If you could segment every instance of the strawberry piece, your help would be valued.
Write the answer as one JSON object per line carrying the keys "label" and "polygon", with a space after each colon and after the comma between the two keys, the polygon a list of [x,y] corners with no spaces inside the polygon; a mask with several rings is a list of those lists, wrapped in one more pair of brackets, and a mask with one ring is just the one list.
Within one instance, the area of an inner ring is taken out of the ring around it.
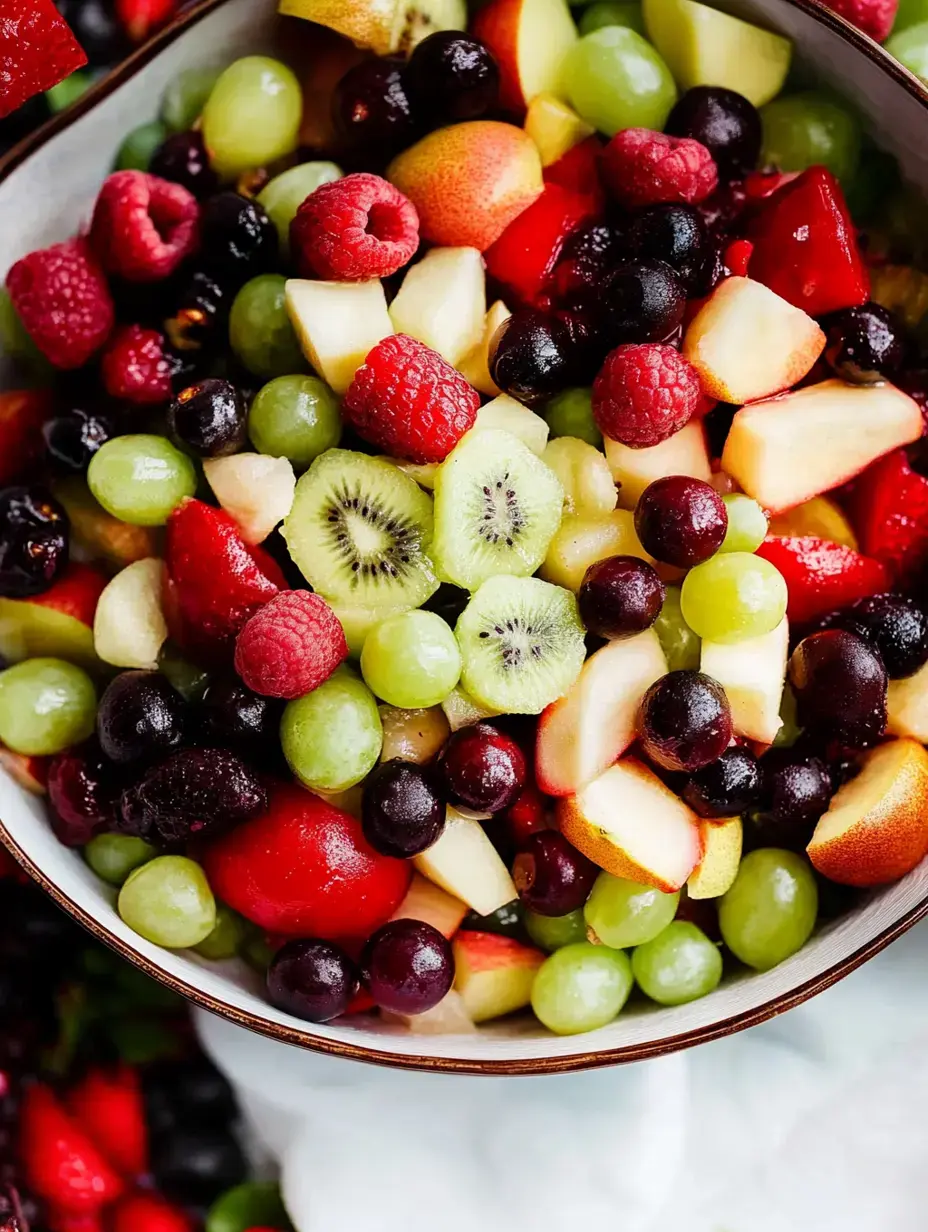
{"label": "strawberry piece", "polygon": [[754,245],[747,239],[736,239],[727,245],[723,254],[723,264],[729,275],[746,277]]}
{"label": "strawberry piece", "polygon": [[109,1232],[194,1232],[194,1221],[182,1210],[172,1205],[159,1195],[151,1193],[134,1193],[123,1199],[112,1212]]}
{"label": "strawberry piece", "polygon": [[91,1211],[80,1213],[69,1212],[53,1208],[47,1211],[45,1223],[49,1232],[104,1232],[105,1227],[102,1215],[99,1211]]}
{"label": "strawberry piece", "polygon": [[836,609],[844,607],[858,599],[885,591],[889,585],[888,571],[882,562],[845,546],[813,536],[769,538],[757,548],[757,555],[772,563],[784,577],[788,590],[787,616],[791,623],[800,625],[808,623]]}
{"label": "strawberry piece", "polygon": [[173,15],[179,7],[179,0],[116,0],[115,9],[117,17],[131,40],[136,43],[144,41],[152,31],[165,24]]}
{"label": "strawberry piece", "polygon": [[858,246],[855,230],[840,187],[830,170],[815,165],[778,189],[756,213],[749,235],[754,244],[749,267],[750,277],[765,284],[777,294],[814,317],[865,303],[869,296],[869,276]]}
{"label": "strawberry piece", "polygon": [[899,6],[899,0],[826,0],[828,7],[876,41],[883,42],[891,32]]}
{"label": "strawberry piece", "polygon": [[124,1065],[112,1070],[92,1069],[67,1097],[67,1108],[95,1144],[122,1173],[129,1177],[136,1177],[148,1171],[148,1136],[145,1111],[138,1074],[132,1067]]}
{"label": "strawberry piece", "polygon": [[6,117],[35,95],[50,89],[76,70],[87,64],[87,57],[52,0],[15,0],[0,5],[0,119]]}
{"label": "strawberry piece", "polygon": [[928,563],[928,479],[911,469],[906,449],[898,449],[877,460],[860,475],[855,484],[853,504],[853,520],[862,550],[886,564],[896,580],[909,583],[918,576]]}
{"label": "strawberry piece", "polygon": [[79,1215],[94,1212],[114,1201],[124,1192],[125,1184],[84,1131],[68,1114],[50,1088],[42,1083],[27,1088],[22,1107],[19,1144],[25,1178],[30,1188],[41,1198],[64,1213]]}
{"label": "strawberry piece", "polygon": [[605,193],[600,176],[599,165],[603,144],[597,136],[592,135],[574,146],[555,162],[544,169],[543,176],[546,183],[559,185],[586,200],[591,214],[601,218],[605,204]]}
{"label": "strawberry piece", "polygon": [[44,448],[42,426],[50,416],[53,407],[48,391],[27,390],[0,393],[0,484],[7,484],[35,463],[42,455]]}
{"label": "strawberry piece", "polygon": [[557,184],[548,183],[538,198],[511,223],[485,253],[487,273],[498,281],[505,290],[507,301],[536,305],[543,287],[559,259],[566,240],[594,213],[588,197],[581,196]]}

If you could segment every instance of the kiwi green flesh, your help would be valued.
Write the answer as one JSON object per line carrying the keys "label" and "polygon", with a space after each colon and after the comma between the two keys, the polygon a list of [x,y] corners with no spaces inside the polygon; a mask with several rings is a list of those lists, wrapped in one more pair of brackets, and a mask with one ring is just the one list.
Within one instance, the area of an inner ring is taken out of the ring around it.
{"label": "kiwi green flesh", "polygon": [[457,622],[456,633],[463,659],[462,686],[481,706],[503,713],[536,714],[565,693],[578,675],[585,659],[584,632],[573,593],[535,578],[494,577],[480,587]]}
{"label": "kiwi green flesh", "polygon": [[292,508],[282,528],[292,558],[313,588],[332,603],[377,610],[417,607],[439,587],[430,556],[433,526],[432,499],[411,479],[387,461],[351,451],[331,449],[316,460],[298,482]]}

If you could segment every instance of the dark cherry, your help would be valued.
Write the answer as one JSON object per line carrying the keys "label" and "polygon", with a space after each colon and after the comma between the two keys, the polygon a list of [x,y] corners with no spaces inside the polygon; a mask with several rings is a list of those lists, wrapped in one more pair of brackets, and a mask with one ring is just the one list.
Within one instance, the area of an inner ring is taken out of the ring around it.
{"label": "dark cherry", "polygon": [[728,523],[727,510],[721,496],[706,482],[686,476],[675,475],[656,480],[647,487],[639,499],[634,515],[635,529],[645,550],[659,561],[681,568],[690,568],[706,560],[717,552],[725,537]]}
{"label": "dark cherry", "polygon": [[116,820],[116,805],[119,786],[114,766],[103,755],[97,741],[93,739],[78,747],[67,750],[55,756],[49,764],[47,786],[52,826],[57,837],[65,846],[83,846],[96,834],[113,826]]}
{"label": "dark cherry", "polygon": [[82,472],[86,470],[92,457],[112,435],[112,425],[105,417],[74,408],[70,413],[50,419],[42,428],[47,455],[52,466],[58,470],[68,472]]}
{"label": "dark cherry", "polygon": [[631,342],[661,341],[670,337],[682,322],[686,301],[686,290],[678,274],[665,261],[652,259],[622,262],[613,272],[604,286],[604,307],[608,316],[613,345]]}
{"label": "dark cherry", "polygon": [[452,802],[478,812],[497,813],[513,803],[525,784],[527,773],[526,759],[519,745],[509,736],[487,723],[480,723],[457,730],[450,736],[439,756],[438,767],[447,793]]}
{"label": "dark cherry", "polygon": [[600,870],[558,831],[548,830],[532,834],[516,857],[513,866],[513,878],[523,904],[536,913],[548,916],[561,916],[582,907]]}
{"label": "dark cherry", "polygon": [[247,760],[266,764],[279,754],[279,728],[283,705],[275,699],[264,697],[250,690],[238,679],[229,677],[211,681],[204,692],[199,709],[200,722],[204,743],[229,747]]}
{"label": "dark cherry", "polygon": [[756,811],[752,812],[746,836],[753,846],[772,845],[804,851],[818,820],[827,809],[835,786],[825,760],[795,750],[774,748],[768,751],[760,761],[761,781]]}
{"label": "dark cherry", "polygon": [[367,59],[348,70],[336,86],[333,97],[333,118],[338,136],[349,152],[362,154],[380,166],[412,141],[417,131],[411,105],[404,86],[401,59]]}
{"label": "dark cherry", "polygon": [[146,1118],[150,1132],[156,1136],[167,1134],[182,1126],[190,1128],[223,1128],[238,1117],[238,1108],[233,1090],[225,1076],[203,1055],[188,1059],[160,1061],[141,1070],[141,1079]]}
{"label": "dark cherry", "polygon": [[606,639],[626,638],[650,628],[659,615],[665,596],[665,587],[655,569],[647,562],[634,556],[613,556],[594,563],[586,571],[578,593],[578,601],[581,618],[588,632]]}
{"label": "dark cherry", "polygon": [[187,707],[184,700],[163,675],[155,671],[136,670],[123,672],[115,677],[103,692],[97,712],[97,734],[104,754],[114,762],[128,763],[165,757],[179,747],[184,737]]}
{"label": "dark cherry", "polygon": [[518,310],[499,326],[491,341],[489,352],[489,369],[495,382],[502,391],[529,405],[541,403],[570,385],[574,373],[571,361],[571,340],[563,324],[552,315],[532,308]]}
{"label": "dark cherry", "polygon": [[834,316],[828,325],[825,358],[837,375],[849,381],[857,383],[872,383],[895,373],[902,366],[906,351],[904,328],[901,322],[891,311],[871,301],[861,307],[848,309]]}
{"label": "dark cherry", "polygon": [[302,939],[288,942],[279,949],[270,963],[267,974],[267,990],[272,1004],[285,1011],[310,1022],[327,1022],[345,1012],[359,988],[359,974],[353,962],[339,946],[324,940]]}
{"label": "dark cherry", "polygon": [[564,307],[597,306],[604,285],[610,274],[626,253],[623,238],[615,228],[603,223],[590,223],[574,232],[565,243],[552,276],[550,292],[555,303]]}
{"label": "dark cherry", "polygon": [[383,854],[403,858],[412,857],[433,844],[441,834],[445,823],[445,806],[439,788],[439,780],[435,770],[398,759],[393,759],[377,767],[365,782],[362,801],[362,825],[365,836],[373,848]]}
{"label": "dark cherry", "polygon": [[668,134],[697,140],[707,147],[715,160],[721,177],[727,180],[756,168],[762,141],[762,127],[759,112],[749,100],[735,91],[720,86],[695,86],[685,92],[672,109],[664,129]]}
{"label": "dark cherry", "polygon": [[796,699],[798,720],[801,725],[836,740],[849,747],[864,747],[876,740],[884,733],[886,725],[887,672],[878,650],[860,635],[841,629],[829,629],[809,635],[794,650],[789,663],[789,677]]}
{"label": "dark cherry", "polygon": [[256,201],[232,191],[223,191],[206,201],[201,212],[201,248],[198,259],[202,267],[228,289],[239,286],[252,277],[275,269],[278,261],[279,240],[277,231],[263,207]]}
{"label": "dark cherry", "polygon": [[172,346],[179,351],[199,350],[213,346],[224,337],[224,328],[230,305],[228,296],[220,283],[205,271],[196,271],[190,277],[174,300],[170,309],[171,315],[163,321],[164,332]]}
{"label": "dark cherry", "polygon": [[733,746],[724,751],[721,756],[692,775],[683,791],[683,798],[698,815],[707,818],[723,818],[739,815],[756,801],[760,787],[761,773],[757,759],[747,747]]}
{"label": "dark cherry", "polygon": [[243,448],[247,439],[247,404],[241,392],[227,380],[209,378],[183,390],[170,405],[167,412],[168,428],[175,443],[188,448],[201,457],[215,458],[234,454]]}
{"label": "dark cherry", "polygon": [[500,69],[489,48],[480,40],[454,30],[437,31],[418,44],[413,51],[404,73],[404,80],[417,112],[433,127],[450,123],[477,119],[496,108],[499,93]]}
{"label": "dark cherry", "polygon": [[91,67],[107,68],[125,57],[132,48],[116,16],[112,0],[55,0],[58,9],[69,25],[88,58]]}
{"label": "dark cherry", "polygon": [[908,596],[887,592],[858,600],[847,608],[828,614],[819,624],[819,628],[841,628],[860,635],[874,645],[879,652],[890,679],[904,678],[913,674],[928,661],[928,616],[921,606]]}
{"label": "dark cherry", "polygon": [[66,527],[50,525],[40,526],[19,525],[0,530],[0,596],[10,598],[24,598],[43,593],[51,587],[67,566],[69,555]]}
{"label": "dark cherry", "polygon": [[666,203],[648,207],[635,214],[628,233],[628,245],[635,258],[655,259],[665,262],[676,272],[690,294],[701,292],[707,265],[717,249],[710,239],[709,231],[699,211],[691,205]]}
{"label": "dark cherry", "polygon": [[399,1014],[416,1014],[424,1012],[438,1004],[451,988],[454,977],[454,959],[450,942],[431,924],[411,919],[401,919],[385,924],[370,937],[364,948],[361,959],[362,981],[380,1008]]}
{"label": "dark cherry", "polygon": [[157,1188],[169,1199],[181,1204],[206,1207],[227,1190],[243,1182],[248,1177],[248,1163],[230,1125],[219,1127],[191,1127],[182,1123],[170,1133],[153,1139],[151,1154],[151,1171]]}
{"label": "dark cherry", "polygon": [[651,685],[641,702],[638,717],[638,730],[645,755],[665,770],[692,773],[717,760],[729,745],[732,735],[732,716],[724,688],[709,676],[695,670],[678,670],[669,673]]}
{"label": "dark cherry", "polygon": [[68,530],[68,520],[65,510],[46,488],[38,485],[15,485],[0,490],[0,528],[23,526],[55,526]]}
{"label": "dark cherry", "polygon": [[201,133],[197,130],[170,135],[155,152],[150,162],[149,172],[161,178],[180,184],[200,200],[206,199],[216,192],[219,186],[219,179],[212,167]]}

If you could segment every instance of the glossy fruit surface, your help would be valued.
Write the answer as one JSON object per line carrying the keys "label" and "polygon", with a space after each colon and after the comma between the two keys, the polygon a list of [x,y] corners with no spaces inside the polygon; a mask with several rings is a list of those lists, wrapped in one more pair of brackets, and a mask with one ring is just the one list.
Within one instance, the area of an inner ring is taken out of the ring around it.
{"label": "glossy fruit surface", "polygon": [[318,456],[339,443],[342,429],[338,399],[331,389],[314,375],[285,375],[270,381],[256,395],[248,414],[248,433],[258,452],[288,458],[296,470],[303,471]]}
{"label": "glossy fruit surface", "polygon": [[182,391],[168,408],[168,422],[171,435],[178,444],[186,447],[201,457],[222,457],[238,452],[245,445],[247,405],[241,392],[227,380],[207,379]]}
{"label": "glossy fruit surface", "polygon": [[630,962],[624,952],[580,941],[557,949],[539,969],[532,990],[532,1007],[539,1020],[550,1030],[559,1035],[577,1034],[603,1027],[615,1018],[627,1000],[634,983]]}
{"label": "glossy fruit surface", "polygon": [[257,200],[264,209],[277,230],[282,254],[289,254],[290,226],[302,202],[321,185],[341,178],[342,171],[334,162],[315,160],[292,167],[271,179],[258,195]]}
{"label": "glossy fruit surface", "polygon": [[215,924],[216,904],[201,866],[183,856],[166,855],[158,857],[133,871],[122,886],[118,901],[119,915],[128,926],[151,942],[170,948],[186,948],[197,944],[208,936]]}
{"label": "glossy fruit surface", "polygon": [[147,169],[150,173],[174,183],[180,184],[202,200],[214,193],[219,186],[219,177],[210,165],[210,160],[200,131],[192,131],[168,135],[152,154]]}
{"label": "glossy fruit surface", "polygon": [[249,689],[238,678],[220,678],[210,681],[203,694],[198,710],[199,725],[206,743],[230,748],[246,758],[254,760],[266,767],[273,764],[275,755],[279,759],[279,728],[282,706],[276,699],[262,696]]}
{"label": "glossy fruit surface", "polygon": [[580,39],[568,52],[562,69],[569,102],[581,117],[609,138],[621,129],[638,127],[662,130],[676,97],[676,89],[669,69],[653,47],[639,34],[627,27],[612,26],[602,28]]}
{"label": "glossy fruit surface", "polygon": [[380,764],[365,781],[362,799],[362,824],[365,837],[372,847],[383,854],[403,858],[410,858],[432,845],[440,836],[445,824],[445,805],[438,788],[438,777],[433,769],[407,761],[395,759]]}
{"label": "glossy fruit surface", "polygon": [[774,848],[761,848],[746,855],[742,861],[734,883],[719,902],[719,923],[725,943],[735,956],[748,966],[760,971],[768,970],[798,951],[808,939],[815,925],[818,907],[818,893],[815,878],[807,861],[795,853]]}
{"label": "glossy fruit surface", "polygon": [[809,635],[796,648],[789,662],[789,679],[796,698],[799,721],[802,725],[827,734],[853,747],[862,747],[879,738],[885,730],[886,716],[887,673],[879,653],[870,643],[854,633],[839,629],[832,629]]}
{"label": "glossy fruit surface", "polygon": [[916,672],[928,659],[928,616],[923,608],[911,598],[899,594],[885,593],[862,598],[845,609],[825,618],[823,627],[842,628],[859,634],[874,645],[879,652],[890,679],[904,678]]}
{"label": "glossy fruit surface", "polygon": [[578,594],[578,604],[581,618],[588,631],[602,638],[615,639],[632,636],[652,626],[659,615],[665,599],[665,587],[653,567],[638,557],[628,556],[613,556],[594,563],[587,569]]}
{"label": "glossy fruit surface", "polygon": [[438,768],[449,798],[452,802],[480,812],[495,813],[512,804],[525,784],[527,773],[526,759],[518,744],[507,735],[487,723],[476,723],[452,734],[439,757]]}
{"label": "glossy fruit surface", "polygon": [[632,970],[638,985],[646,996],[662,1005],[680,1005],[707,995],[719,984],[722,974],[722,957],[718,947],[694,923],[676,919],[656,938],[636,948],[632,955]]}
{"label": "glossy fruit surface", "polygon": [[306,365],[287,310],[284,291],[286,279],[280,275],[268,273],[253,278],[240,289],[232,305],[229,320],[229,339],[233,352],[250,373],[265,380],[301,371]]}
{"label": "glossy fruit surface", "polygon": [[416,136],[417,126],[404,82],[402,60],[392,59],[365,59],[348,70],[336,87],[333,98],[333,114],[337,135],[345,151],[376,166],[382,166],[399,151],[412,143]]}
{"label": "glossy fruit surface", "polygon": [[103,692],[97,713],[97,732],[101,747],[110,760],[122,764],[165,756],[179,747],[184,737],[187,711],[183,698],[160,673],[151,671],[128,671],[116,676]]}
{"label": "glossy fruit surface", "polygon": [[341,948],[327,941],[305,939],[288,942],[277,951],[268,969],[267,978],[268,994],[272,1004],[302,1019],[314,1022],[326,1022],[345,1012],[358,989],[359,979],[357,969]]}
{"label": "glossy fruit surface", "polygon": [[602,291],[611,343],[615,345],[628,342],[659,342],[671,336],[683,319],[686,297],[685,288],[679,276],[665,261],[652,259],[622,262],[612,273]]}
{"label": "glossy fruit surface", "polygon": [[582,907],[597,876],[598,868],[575,848],[556,830],[538,832],[527,839],[516,857],[513,867],[513,878],[523,904],[537,914],[549,916],[563,916]]}
{"label": "glossy fruit surface", "polygon": [[450,943],[437,929],[422,921],[403,919],[386,924],[371,936],[364,949],[361,960],[363,983],[379,1006],[395,1013],[412,1014],[422,1013],[438,1004],[450,989],[454,978],[454,959]]}
{"label": "glossy fruit surface", "polygon": [[762,109],[763,140],[761,154],[762,162],[785,171],[801,171],[814,165],[827,167],[837,179],[850,183],[856,169],[860,153],[860,126],[852,114],[829,97],[809,90],[774,100]]}
{"label": "glossy fruit surface", "polygon": [[778,625],[786,612],[788,589],[781,573],[765,559],[746,552],[727,552],[719,554],[690,570],[683,582],[681,593],[681,612],[688,626],[700,637],[725,643],[732,643],[768,633]]}
{"label": "glossy fruit surface", "polygon": [[674,106],[668,118],[665,131],[675,136],[693,138],[709,149],[723,178],[729,179],[753,170],[757,163],[761,147],[762,131],[760,114],[750,101],[735,91],[713,85],[700,85],[687,90]]}
{"label": "glossy fruit surface", "polygon": [[103,755],[95,740],[78,747],[69,749],[55,757],[48,768],[47,790],[54,818],[53,825],[59,840],[70,846],[82,845],[115,821],[118,781],[113,767]]}
{"label": "glossy fruit surface", "polygon": [[678,586],[666,587],[666,596],[660,612],[655,622],[655,628],[670,670],[693,669],[698,668],[700,661],[700,638],[685,621],[681,608],[681,592]]}
{"label": "glossy fruit surface", "polygon": [[870,302],[858,308],[847,309],[832,319],[828,327],[825,357],[837,375],[851,382],[869,384],[885,378],[890,379],[903,363],[906,351],[904,325],[892,312],[878,304]]}
{"label": "glossy fruit surface", "polygon": [[157,855],[156,849],[142,839],[116,833],[104,833],[97,835],[88,842],[84,850],[84,858],[98,877],[110,884],[118,887],[122,885],[130,873]]}
{"label": "glossy fruit surface", "polygon": [[404,82],[419,114],[428,117],[430,124],[435,125],[477,119],[495,108],[499,94],[500,70],[491,52],[481,40],[454,30],[438,31],[416,45],[404,72]]}
{"label": "glossy fruit surface", "polygon": [[39,595],[48,590],[63,573],[67,566],[69,557],[69,546],[66,527],[59,525],[21,525],[6,527],[0,535],[0,597],[18,599]]}
{"label": "glossy fruit surface", "polygon": [[365,639],[360,665],[365,681],[375,694],[392,705],[409,709],[426,708],[444,701],[459,681],[461,670],[461,654],[450,626],[437,613],[415,610],[393,616],[375,626]]}
{"label": "glossy fruit surface", "polygon": [[760,762],[761,779],[759,795],[756,800],[756,810],[752,813],[749,835],[756,845],[769,845],[799,851],[804,851],[818,820],[827,808],[836,785],[826,763],[817,756],[806,754],[795,748],[775,748],[767,752]]}
{"label": "glossy fruit surface", "polygon": [[600,943],[616,949],[623,949],[645,943],[660,934],[675,916],[679,900],[679,893],[666,893],[649,886],[601,872],[598,876],[584,908],[585,921]]}
{"label": "glossy fruit surface", "polygon": [[0,671],[0,742],[15,752],[28,756],[53,755],[84,740],[92,733],[97,692],[90,677],[79,667],[55,658],[32,658]]}
{"label": "glossy fruit surface", "polygon": [[635,528],[645,550],[657,559],[680,568],[690,568],[703,562],[716,553],[724,541],[728,524],[727,510],[721,496],[708,483],[685,476],[676,475],[656,480],[645,489],[635,509]]}
{"label": "glossy fruit surface", "polygon": [[250,278],[275,268],[278,260],[278,239],[276,229],[263,206],[256,201],[231,191],[223,191],[210,198],[203,207],[201,215],[201,245],[199,259],[205,269],[227,285],[237,287]]}
{"label": "glossy fruit surface", "polygon": [[302,93],[296,76],[282,62],[263,56],[249,56],[236,61],[222,73],[207,100],[202,117],[202,132],[214,167],[221,175],[231,178],[247,170],[264,166],[296,149],[302,112]]}
{"label": "glossy fruit surface", "polygon": [[627,234],[627,242],[630,250],[638,259],[655,259],[666,263],[675,271],[690,294],[704,293],[710,288],[706,285],[713,246],[709,232],[700,212],[693,206],[681,203],[665,203],[646,207],[635,214]]}
{"label": "glossy fruit surface", "polygon": [[48,456],[53,467],[65,472],[86,470],[91,458],[112,434],[112,426],[104,416],[89,413],[78,408],[65,415],[56,417],[46,422],[43,428],[43,435]]}
{"label": "glossy fruit surface", "polygon": [[667,770],[694,772],[719,758],[727,747],[732,737],[732,723],[731,712],[725,691],[716,681],[698,671],[674,671],[655,682],[642,699],[638,719],[638,727],[643,749],[649,758]]}
{"label": "glossy fruit surface", "polygon": [[758,798],[761,782],[761,770],[753,753],[746,747],[734,746],[725,750],[718,759],[705,766],[691,777],[683,791],[683,799],[701,816],[711,818],[724,818],[739,815]]}
{"label": "glossy fruit surface", "polygon": [[525,929],[533,943],[550,954],[563,946],[586,941],[586,923],[582,909],[578,909],[562,916],[548,916],[527,909],[523,912]]}
{"label": "glossy fruit surface", "polygon": [[382,727],[375,698],[366,685],[345,667],[339,669],[313,691],[287,704],[281,722],[280,736],[284,754],[293,773],[311,790],[335,792],[344,790],[361,781],[377,762],[382,744]]}
{"label": "glossy fruit surface", "polygon": [[503,322],[492,339],[489,354],[489,369],[493,380],[502,391],[531,407],[550,398],[571,384],[570,340],[565,329],[555,317],[534,309],[521,309]]}
{"label": "glossy fruit surface", "polygon": [[164,437],[150,434],[131,434],[110,439],[92,457],[87,474],[88,484],[93,494],[102,506],[115,517],[133,525],[162,526],[184,498],[193,496],[196,489],[196,472],[189,458]]}
{"label": "glossy fruit surface", "polygon": [[765,539],[768,529],[768,520],[761,506],[751,498],[741,493],[734,493],[723,497],[728,519],[727,531],[719,550],[723,552],[744,552],[753,553]]}

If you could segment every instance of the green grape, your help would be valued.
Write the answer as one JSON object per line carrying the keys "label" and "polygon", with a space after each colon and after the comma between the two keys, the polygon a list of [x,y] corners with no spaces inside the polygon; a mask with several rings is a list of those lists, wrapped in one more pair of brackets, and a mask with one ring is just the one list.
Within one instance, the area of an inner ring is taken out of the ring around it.
{"label": "green grape", "polygon": [[532,1008],[543,1025],[556,1034],[567,1035],[590,1031],[606,1025],[616,1017],[626,1002],[634,983],[630,962],[625,952],[583,942],[563,946],[544,961],[535,978],[531,996]]}
{"label": "green grape", "polygon": [[641,4],[633,0],[599,0],[585,9],[578,26],[581,36],[586,35],[606,26],[624,26],[632,29],[642,36],[646,36]]}
{"label": "green grape", "polygon": [[207,937],[193,948],[201,956],[213,961],[218,961],[234,957],[247,936],[245,920],[225,904],[217,904],[215,925]]}
{"label": "green grape", "polygon": [[700,666],[701,648],[700,639],[684,620],[681,608],[681,591],[679,586],[667,586],[665,599],[654,626],[668,663],[668,670],[695,670]]}
{"label": "green grape", "polygon": [[649,886],[601,871],[595,882],[583,910],[586,923],[601,943],[615,949],[621,949],[642,944],[659,935],[675,917],[679,901],[679,892],[665,893]]}
{"label": "green grape", "polygon": [[28,756],[53,755],[88,738],[93,732],[96,713],[96,690],[90,677],[80,667],[56,658],[31,658],[0,672],[0,742],[15,752]]}
{"label": "green grape", "polygon": [[341,667],[327,680],[311,692],[287,704],[281,722],[281,739],[284,755],[296,777],[312,790],[331,792],[343,791],[361,781],[377,762],[382,745],[382,726],[376,700],[365,683],[347,668]]}
{"label": "green grape", "polygon": [[248,434],[257,452],[277,457],[287,457],[297,471],[305,470],[315,458],[339,443],[342,431],[338,397],[319,377],[304,375],[279,376],[264,386],[253,399],[248,418]]}
{"label": "green grape", "polygon": [[123,521],[134,525],[153,526],[165,524],[171,513],[184,498],[193,496],[197,488],[197,475],[193,462],[165,437],[146,434],[130,434],[109,439],[93,456],[87,474],[87,481],[93,495],[106,511]]}
{"label": "green grape", "polygon": [[297,148],[302,114],[302,93],[298,80],[291,70],[279,61],[264,56],[249,56],[234,62],[219,77],[203,109],[201,130],[214,167],[223,177],[232,178],[246,171],[268,165]]}
{"label": "green grape", "polygon": [[232,306],[229,323],[230,344],[237,357],[251,373],[266,380],[305,370],[306,364],[286,308],[284,288],[287,280],[283,275],[265,274],[250,280],[238,292]]}
{"label": "green grape", "polygon": [[170,131],[176,133],[191,129],[200,116],[221,74],[221,70],[214,68],[194,67],[181,71],[168,85],[163,96],[161,108],[161,118]]}
{"label": "green grape", "polygon": [[378,697],[392,705],[407,709],[427,708],[443,701],[460,680],[462,662],[460,651],[453,632],[445,620],[434,612],[414,610],[393,616],[375,626],[366,636],[360,660],[361,671],[367,685]]}
{"label": "green grape", "polygon": [[269,943],[264,935],[260,933],[256,933],[246,939],[241,949],[241,956],[250,967],[261,974],[265,974],[274,956],[275,951]]}
{"label": "green grape", "polygon": [[94,83],[94,75],[90,72],[78,70],[72,73],[44,93],[50,110],[54,114],[62,111],[69,107],[87,92]]}
{"label": "green grape", "polygon": [[928,0],[900,0],[895,19],[893,23],[891,36],[884,45],[886,49],[890,51],[891,45],[898,35],[911,27],[924,23],[928,23]]}
{"label": "green grape", "polygon": [[678,1005],[701,998],[715,989],[721,980],[723,964],[719,949],[699,927],[689,921],[675,920],[657,937],[635,949],[631,959],[632,969],[637,983],[648,997],[662,1005]]}
{"label": "green grape", "polygon": [[677,96],[675,84],[668,68],[656,51],[641,35],[626,26],[608,26],[588,34],[573,45],[564,61],[563,76],[569,101],[581,117],[609,138],[621,129],[636,127],[662,130]]}
{"label": "green grape", "polygon": [[684,580],[681,593],[681,611],[686,622],[702,639],[731,644],[768,633],[780,623],[786,611],[787,587],[782,575],[771,563],[753,554],[741,551],[720,553],[690,570]]}
{"label": "green grape", "polygon": [[192,860],[183,856],[165,855],[153,859],[131,873],[120,891],[117,904],[118,914],[132,930],[152,943],[173,949],[188,948],[199,944],[210,935],[216,923],[216,903],[202,868]]}
{"label": "green grape", "polygon": [[858,120],[831,97],[812,91],[808,91],[776,99],[762,108],[763,140],[760,164],[774,165],[785,171],[800,171],[817,164],[825,165],[840,179],[850,183],[856,170],[860,154],[861,135]]}
{"label": "green grape", "polygon": [[108,833],[95,836],[84,848],[84,858],[91,869],[103,880],[115,886],[121,886],[129,874],[156,856],[156,849],[140,838],[114,833]]}
{"label": "green grape", "polygon": [[173,687],[189,702],[197,702],[201,700],[209,683],[209,676],[207,672],[185,658],[175,644],[168,640],[163,645],[158,655],[158,669],[168,680]]}
{"label": "green grape", "polygon": [[278,232],[282,252],[285,256],[289,251],[289,236],[290,224],[304,200],[322,184],[340,179],[344,173],[335,163],[328,161],[312,161],[293,167],[270,180],[260,193],[257,199],[267,212]]}
{"label": "green grape", "polygon": [[719,901],[719,924],[725,944],[740,961],[760,971],[768,970],[801,949],[814,929],[818,907],[818,889],[810,866],[798,853],[774,848],[760,848],[751,852],[742,859],[735,881]]}
{"label": "green grape", "polygon": [[564,946],[585,941],[587,936],[586,922],[581,908],[562,916],[545,916],[526,909],[524,916],[525,928],[532,941],[543,950],[552,952]]}
{"label": "green grape", "polygon": [[115,170],[131,170],[148,171],[153,155],[169,135],[169,131],[163,121],[155,120],[131,130],[121,145],[116,158]]}
{"label": "green grape", "polygon": [[753,553],[766,537],[768,526],[767,517],[760,505],[753,499],[743,494],[730,494],[723,497],[728,517],[728,524],[726,534],[719,551],[724,552],[744,552]]}
{"label": "green grape", "polygon": [[205,1232],[247,1232],[251,1229],[290,1227],[290,1221],[282,1202],[277,1182],[261,1181],[251,1181],[239,1185],[223,1193],[210,1208],[205,1220]]}
{"label": "green grape", "polygon": [[602,448],[603,437],[593,418],[591,400],[591,389],[587,387],[569,388],[557,395],[546,404],[543,413],[548,424],[552,437],[575,437],[597,448]]}
{"label": "green grape", "polygon": [[790,747],[795,744],[804,729],[798,724],[796,698],[790,685],[786,683],[782,691],[779,713],[782,723],[773,741],[774,747]]}
{"label": "green grape", "polygon": [[[896,29],[885,45],[885,49],[899,60],[902,64],[923,81],[928,81],[928,20],[923,20],[916,24],[911,24],[905,29]],[[928,19],[928,11],[923,16]]]}

